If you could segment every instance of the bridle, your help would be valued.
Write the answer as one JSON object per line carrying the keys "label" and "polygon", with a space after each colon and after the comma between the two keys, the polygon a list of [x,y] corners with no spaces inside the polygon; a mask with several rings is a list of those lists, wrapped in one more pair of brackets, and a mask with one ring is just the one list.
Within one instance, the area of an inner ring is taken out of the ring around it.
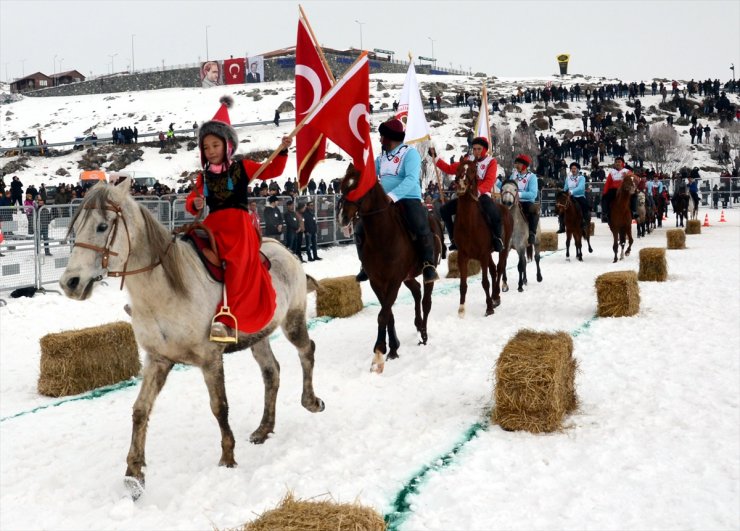
{"label": "bridle", "polygon": [[359,218],[365,218],[383,212],[389,208],[392,203],[389,200],[383,207],[367,212],[362,212],[362,204],[367,195],[367,193],[355,201],[347,199],[345,193],[339,199],[337,207],[340,213],[343,209],[345,204],[352,204],[356,206],[357,210],[350,221],[353,221]]}
{"label": "bridle", "polygon": [[[464,161],[461,166],[465,165],[466,168],[462,176],[456,178],[456,182],[462,182],[465,189],[460,193],[458,192],[458,197],[464,195],[468,195],[476,201],[480,201],[477,195],[477,188],[474,184],[477,184],[476,163],[473,161]],[[468,167],[473,167],[473,172],[472,174],[473,186],[468,182],[470,178]],[[459,191],[461,185],[458,185],[458,191]],[[475,187],[475,193],[473,193]]]}
{"label": "bridle", "polygon": [[[131,242],[130,235],[126,219],[123,215],[123,209],[116,203],[108,199],[102,209],[115,213],[115,218],[113,222],[113,226],[108,235],[105,247],[101,247],[84,242],[75,241],[74,247],[79,247],[91,250],[102,255],[101,265],[103,269],[107,270],[110,256],[119,256],[119,254],[112,249],[118,234],[119,221],[122,221],[125,232],[128,245],[128,252],[121,271],[107,271],[107,275],[113,277],[121,277],[121,284],[120,289],[123,289],[124,281],[126,276],[138,274],[150,271],[162,264],[161,259],[159,259],[145,267],[133,270],[127,270],[128,263],[131,252]],[[87,210],[94,210],[96,207],[89,205],[82,207]],[[172,240],[165,251],[165,255],[168,253],[174,240]],[[92,279],[96,281],[102,280],[102,275]]]}

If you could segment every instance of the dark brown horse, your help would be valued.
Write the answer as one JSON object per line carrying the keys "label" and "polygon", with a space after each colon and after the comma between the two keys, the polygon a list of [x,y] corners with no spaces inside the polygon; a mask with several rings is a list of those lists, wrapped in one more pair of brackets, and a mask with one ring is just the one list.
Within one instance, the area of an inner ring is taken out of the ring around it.
{"label": "dark brown horse", "polygon": [[564,216],[564,220],[566,231],[566,259],[570,259],[569,250],[571,238],[574,239],[577,260],[583,261],[582,248],[582,239],[586,240],[588,247],[589,253],[593,252],[590,242],[590,227],[583,227],[583,214],[580,206],[571,196],[568,192],[561,191],[556,194],[556,209],[558,213]]}
{"label": "dark brown horse", "polygon": [[[347,200],[347,194],[358,187],[360,175],[351,163],[339,187],[342,197],[338,205],[337,220],[345,229],[356,219],[361,220],[364,228],[364,239],[362,250],[362,266],[382,307],[378,315],[378,330],[371,371],[381,373],[384,368],[384,356],[388,350],[387,360],[398,358],[399,341],[396,332],[392,307],[397,297],[400,286],[403,282],[411,292],[415,302],[415,326],[421,337],[420,344],[427,344],[427,321],[432,303],[431,298],[433,283],[424,284],[423,299],[420,286],[415,277],[421,274],[422,264],[413,241],[398,209],[390,200],[378,182],[364,195],[355,201]],[[439,224],[430,220],[430,228],[435,237],[434,264],[438,263],[441,250],[442,235]],[[390,350],[386,347],[386,331],[388,338]]]}
{"label": "dark brown horse", "polygon": [[685,189],[681,189],[678,193],[674,193],[672,200],[672,205],[676,218],[676,227],[684,227],[684,220],[688,220],[689,215],[688,213],[690,198],[689,194]]}
{"label": "dark brown horse", "polygon": [[[621,253],[618,260],[630,255],[633,239],[631,232],[632,224],[632,217],[630,205],[630,197],[636,190],[636,186],[633,175],[627,175],[623,179],[617,191],[615,199],[611,202],[611,208],[609,218],[609,227],[613,235],[613,242],[614,262],[618,262],[617,251],[618,246],[621,246]],[[629,244],[626,250],[624,249],[627,239]]]}
{"label": "dark brown horse", "polygon": [[[500,277],[492,256],[493,248],[490,231],[479,202],[478,193],[478,181],[475,161],[463,160],[458,167],[456,174],[457,196],[457,209],[454,232],[454,240],[458,249],[458,266],[460,273],[460,303],[457,315],[464,318],[467,283],[468,260],[472,258],[480,262],[482,271],[482,284],[486,297],[486,316],[494,314],[494,308],[500,305]],[[505,251],[499,255],[499,265],[501,269],[505,268],[508,252],[508,244],[511,237],[512,224],[508,210],[496,203],[502,219],[502,233]],[[489,273],[493,284],[493,294],[490,290]],[[509,218],[508,229],[507,224],[503,222],[504,217]]]}

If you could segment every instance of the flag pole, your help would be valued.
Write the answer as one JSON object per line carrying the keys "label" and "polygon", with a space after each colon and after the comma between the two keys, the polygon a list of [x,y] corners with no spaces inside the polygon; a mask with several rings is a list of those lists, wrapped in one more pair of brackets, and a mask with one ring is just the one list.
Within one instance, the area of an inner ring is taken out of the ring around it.
{"label": "flag pole", "polygon": [[304,20],[311,36],[313,43],[317,50],[319,54],[321,60],[331,80],[333,85],[336,81],[336,80],[331,70],[325,57],[322,49],[319,45],[311,26],[303,10],[301,5],[299,4],[300,17]]}
{"label": "flag pole", "polygon": [[[286,136],[291,139],[296,136],[298,132],[302,129],[309,118],[312,118],[317,108],[320,108],[321,103],[325,100],[326,96],[332,91],[328,91],[321,99],[311,112],[307,113],[298,125]],[[282,145],[281,143],[261,165],[255,173],[248,181],[251,182],[259,177],[259,176],[283,149]],[[351,70],[355,65],[368,55],[365,53],[361,53],[354,63],[347,69],[347,71]]]}

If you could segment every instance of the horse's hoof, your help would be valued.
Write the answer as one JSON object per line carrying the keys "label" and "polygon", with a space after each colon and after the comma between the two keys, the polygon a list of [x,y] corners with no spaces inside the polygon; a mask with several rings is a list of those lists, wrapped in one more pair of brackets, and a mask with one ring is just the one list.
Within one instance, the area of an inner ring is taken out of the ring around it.
{"label": "horse's hoof", "polygon": [[501,302],[500,298],[498,299],[494,299],[493,302],[493,307],[495,308],[499,306],[500,306]]}
{"label": "horse's hoof", "polygon": [[507,292],[509,291],[509,287],[505,285],[501,289],[502,292]]}
{"label": "horse's hoof", "polygon": [[543,278],[539,273],[537,276],[537,280],[538,282],[542,282]]}
{"label": "horse's hoof", "polygon": [[384,369],[384,362],[379,363],[373,362],[371,365],[370,372],[378,374],[382,374]]}
{"label": "horse's hoof", "polygon": [[566,262],[570,262],[572,260],[568,257],[566,257]]}
{"label": "horse's hoof", "polygon": [[259,428],[250,435],[249,439],[250,443],[255,444],[263,444],[267,439],[272,430],[265,428]]}
{"label": "horse's hoof", "polygon": [[139,479],[132,476],[126,476],[124,479],[124,484],[128,491],[133,501],[137,501],[144,492],[145,482],[143,476]]}
{"label": "horse's hoof", "polygon": [[492,308],[486,310],[485,315],[486,317],[494,314],[494,309]]}
{"label": "horse's hoof", "polygon": [[519,287],[518,290],[518,292],[522,292],[524,291],[522,287]]}
{"label": "horse's hoof", "polygon": [[578,261],[583,262],[583,258],[582,257],[578,257]]}
{"label": "horse's hoof", "polygon": [[222,458],[219,462],[219,466],[223,466],[227,468],[233,468],[237,467],[237,464],[232,455],[232,457],[230,458]]}
{"label": "horse's hoof", "polygon": [[386,361],[387,361],[400,358],[397,352],[389,352],[386,357]]}
{"label": "horse's hoof", "polygon": [[307,410],[315,413],[324,411],[325,407],[324,401],[317,397],[314,397],[314,399],[306,401],[307,402],[302,402],[303,407]]}
{"label": "horse's hoof", "polygon": [[460,305],[458,309],[458,317],[462,319],[463,318],[465,317],[465,309],[463,305]]}

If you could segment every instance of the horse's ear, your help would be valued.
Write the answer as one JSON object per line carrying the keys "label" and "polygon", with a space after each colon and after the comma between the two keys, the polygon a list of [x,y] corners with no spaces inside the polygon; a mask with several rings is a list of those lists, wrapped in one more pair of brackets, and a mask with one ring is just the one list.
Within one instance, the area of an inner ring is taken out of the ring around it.
{"label": "horse's ear", "polygon": [[118,181],[115,185],[118,188],[127,193],[131,193],[130,192],[132,181],[131,177],[126,176]]}

